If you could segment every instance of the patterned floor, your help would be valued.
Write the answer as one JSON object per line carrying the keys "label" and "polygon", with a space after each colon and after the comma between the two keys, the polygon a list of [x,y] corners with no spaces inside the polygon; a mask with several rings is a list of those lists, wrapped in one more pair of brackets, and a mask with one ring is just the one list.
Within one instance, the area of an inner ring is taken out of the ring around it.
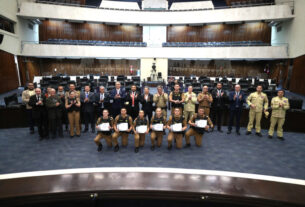
{"label": "patterned floor", "polygon": [[179,150],[174,148],[169,152],[166,147],[167,143],[164,135],[162,146],[154,151],[150,151],[150,140],[148,135],[146,139],[144,148],[140,149],[139,153],[134,153],[134,140],[132,135],[129,136],[129,145],[125,148],[121,148],[119,152],[115,153],[112,149],[107,149],[103,139],[104,147],[103,152],[97,152],[93,139],[95,135],[90,132],[76,138],[70,139],[65,131],[65,137],[39,141],[37,133],[30,135],[27,128],[17,128],[15,129],[0,129],[0,174],[9,173],[30,171],[60,169],[96,167],[167,167],[231,171],[269,175],[302,179],[305,179],[305,135],[296,133],[285,133],[286,141],[281,141],[275,138],[270,140],[266,136],[267,132],[263,131],[264,137],[260,138],[254,135],[246,136],[245,129],[241,129],[242,136],[237,136],[233,132],[230,136],[225,133],[214,132],[205,134],[203,140],[203,145],[201,148],[195,147],[193,138],[191,148],[186,148]]}

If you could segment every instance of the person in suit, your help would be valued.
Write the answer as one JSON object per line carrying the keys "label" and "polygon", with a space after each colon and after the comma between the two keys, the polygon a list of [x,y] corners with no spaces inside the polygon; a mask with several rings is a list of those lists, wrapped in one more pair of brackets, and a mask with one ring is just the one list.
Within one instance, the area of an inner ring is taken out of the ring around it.
{"label": "person in suit", "polygon": [[140,108],[144,111],[145,117],[148,117],[149,122],[151,121],[153,109],[153,95],[149,93],[149,89],[150,88],[146,87],[144,89],[144,94],[140,96],[140,101],[142,105],[142,108]]}
{"label": "person in suit", "polygon": [[110,97],[111,111],[112,117],[116,117],[120,114],[121,108],[123,108],[124,101],[126,97],[126,95],[125,91],[121,86],[120,82],[116,82],[115,87],[110,93]]}
{"label": "person in suit", "polygon": [[109,103],[109,98],[107,94],[105,92],[105,88],[104,86],[100,86],[99,89],[99,93],[96,94],[95,100],[97,107],[98,118],[99,116],[100,118],[103,114],[103,110],[107,109],[108,111]]}
{"label": "person in suit", "polygon": [[31,135],[32,134],[34,134],[34,121],[32,115],[32,108],[29,104],[30,97],[34,95],[35,95],[34,84],[32,83],[28,83],[27,88],[28,86],[28,89],[23,91],[22,94],[22,102],[26,105],[26,109],[27,119],[29,126]]}
{"label": "person in suit", "polygon": [[[226,93],[225,92],[222,88],[222,83],[218,82],[220,83],[217,83],[216,89],[212,91],[212,97],[214,101],[212,103],[212,109],[211,113],[212,117],[212,121],[215,125],[217,123],[217,129],[219,132],[223,132],[221,129],[222,122],[222,118],[225,106],[225,101],[227,97]],[[214,129],[213,127],[212,130]],[[217,119],[217,122],[216,121]]]}
{"label": "person in suit", "polygon": [[94,104],[96,95],[92,92],[90,92],[90,86],[88,85],[85,86],[85,91],[81,93],[80,98],[80,99],[82,106],[82,111],[85,123],[85,128],[83,132],[88,132],[89,122],[91,125],[92,134],[93,133],[95,133],[95,122],[94,107],[93,102]]}
{"label": "person in suit", "polygon": [[231,134],[233,124],[233,120],[236,119],[236,131],[237,135],[240,135],[240,118],[242,113],[243,105],[245,102],[245,96],[239,84],[238,84],[236,85],[235,86],[235,91],[234,91],[229,94],[229,98],[230,106],[229,108],[230,112],[230,116],[228,130],[227,134]]}
{"label": "person in suit", "polygon": [[32,116],[34,124],[38,127],[38,131],[40,139],[41,140],[48,137],[48,133],[47,120],[46,122],[47,117],[45,104],[46,100],[45,95],[44,97],[41,93],[41,89],[40,88],[36,88],[35,91],[35,95],[32,95],[29,99],[28,105],[31,106],[32,110]]}
{"label": "person in suit", "polygon": [[56,137],[56,133],[58,130],[58,135],[61,137],[63,137],[62,121],[62,109],[61,105],[63,105],[63,104],[60,97],[56,95],[56,91],[55,89],[51,89],[50,91],[50,95],[46,100],[46,105],[48,112],[48,122],[49,120],[50,129],[52,134],[52,138],[54,138]]}
{"label": "person in suit", "polygon": [[125,104],[127,109],[127,113],[131,116],[133,120],[138,116],[139,112],[140,95],[139,95],[137,91],[137,87],[134,85],[132,85],[131,88],[130,94],[127,95],[125,99]]}

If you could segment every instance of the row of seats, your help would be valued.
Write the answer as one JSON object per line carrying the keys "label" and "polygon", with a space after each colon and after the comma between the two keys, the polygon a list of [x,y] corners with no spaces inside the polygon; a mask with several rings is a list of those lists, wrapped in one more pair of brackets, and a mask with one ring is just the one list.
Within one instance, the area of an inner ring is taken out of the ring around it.
{"label": "row of seats", "polygon": [[100,46],[114,46],[133,47],[146,47],[148,43],[144,42],[140,42],[116,41],[108,41],[90,40],[81,40],[63,39],[48,39],[48,41],[44,42],[43,41],[39,43],[45,44],[44,43],[49,44],[53,44],[72,45],[83,45]]}
{"label": "row of seats", "polygon": [[165,42],[161,45],[164,47],[229,47],[246,46],[271,46],[269,45],[271,44],[260,41],[234,41],[230,42]]}
{"label": "row of seats", "polygon": [[[125,87],[126,91],[130,91],[132,85],[137,85],[135,86],[140,87],[141,85],[140,77],[138,76],[134,76],[130,78],[127,77],[122,75],[117,77],[116,80],[114,76],[109,77],[107,76],[100,76],[97,80],[96,78],[95,80],[93,75],[89,75],[89,79],[88,77],[76,77],[76,81],[72,80],[69,76],[61,76],[47,77],[43,77],[40,81],[40,86],[44,91],[49,85],[53,88],[57,88],[59,86],[63,86],[67,91],[69,88],[69,84],[73,84],[72,83],[76,85],[77,90],[83,91],[83,90],[86,85],[90,85],[92,91],[98,91],[99,86],[104,86],[108,92],[109,91],[116,87],[115,86],[116,81],[119,81],[123,87]],[[139,92],[140,92],[141,88],[138,88]]]}
{"label": "row of seats", "polygon": [[231,7],[248,7],[260,5],[273,4],[274,4],[274,0],[242,0],[244,1],[241,0],[237,1],[232,1],[231,3]]}

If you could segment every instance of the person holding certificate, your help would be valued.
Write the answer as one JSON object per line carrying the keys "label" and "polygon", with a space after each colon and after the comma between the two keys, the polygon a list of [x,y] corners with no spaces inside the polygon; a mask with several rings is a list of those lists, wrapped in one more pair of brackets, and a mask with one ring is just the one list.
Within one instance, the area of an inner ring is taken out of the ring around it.
{"label": "person holding certificate", "polygon": [[150,129],[152,130],[151,135],[151,141],[152,147],[151,145],[151,150],[154,150],[155,148],[155,141],[157,137],[157,146],[160,147],[161,147],[162,139],[163,139],[164,131],[166,128],[166,118],[163,116],[162,111],[162,110],[159,106],[156,110],[155,114],[152,118],[150,123]]}
{"label": "person holding certificate", "polygon": [[113,118],[109,116],[109,111],[106,109],[104,109],[102,113],[104,114],[100,117],[98,119],[96,123],[97,135],[94,140],[94,141],[98,147],[97,150],[98,151],[102,151],[103,146],[101,142],[99,141],[103,138],[106,140],[107,146],[111,148],[112,146],[112,138],[111,134],[113,127]]}
{"label": "person holding certificate", "polygon": [[168,119],[167,127],[169,130],[170,131],[168,137],[168,150],[171,150],[172,148],[172,140],[175,139],[176,143],[176,147],[180,149],[182,146],[183,131],[185,131],[187,127],[187,125],[186,121],[182,115],[180,109],[181,108],[175,108],[174,111],[174,115],[170,116],[169,121]]}
{"label": "person holding certificate", "polygon": [[202,142],[202,138],[205,130],[208,130],[210,127],[213,128],[213,124],[209,117],[210,116],[205,115],[204,110],[205,112],[204,108],[199,108],[198,111],[198,113],[195,113],[189,121],[190,129],[186,132],[185,136],[186,142],[186,147],[190,147],[190,137],[194,135],[195,139],[196,146],[200,147]]}
{"label": "person holding certificate", "polygon": [[115,131],[112,136],[113,141],[115,146],[114,149],[115,153],[116,152],[119,150],[118,139],[120,137],[122,137],[122,146],[126,147],[128,143],[128,134],[132,129],[133,125],[131,116],[128,115],[127,112],[126,108],[122,108],[120,114],[116,116],[113,127]]}
{"label": "person holding certificate", "polygon": [[144,115],[144,111],[140,109],[138,117],[134,120],[133,127],[134,134],[135,140],[135,153],[138,153],[139,149],[139,147],[144,147],[145,139],[145,135],[149,133],[149,123],[147,119],[146,119]]}

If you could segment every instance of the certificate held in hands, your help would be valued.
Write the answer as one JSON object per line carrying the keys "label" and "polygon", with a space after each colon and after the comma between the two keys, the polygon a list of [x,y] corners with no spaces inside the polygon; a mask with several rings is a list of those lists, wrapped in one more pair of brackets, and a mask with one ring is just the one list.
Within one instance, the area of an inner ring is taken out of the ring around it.
{"label": "certificate held in hands", "polygon": [[153,124],[152,127],[153,131],[163,131],[164,125],[162,124]]}
{"label": "certificate held in hands", "polygon": [[136,132],[142,134],[146,133],[147,131],[147,125],[141,125],[136,127]]}
{"label": "certificate held in hands", "polygon": [[103,123],[98,125],[98,130],[101,131],[110,131],[109,127],[110,127],[109,123]]}
{"label": "certificate held in hands", "polygon": [[117,129],[120,131],[127,131],[128,129],[128,123],[121,123],[117,125]]}
{"label": "certificate held in hands", "polygon": [[172,125],[171,126],[171,130],[174,132],[181,132],[182,130],[182,123],[177,123]]}
{"label": "certificate held in hands", "polygon": [[205,128],[207,125],[207,120],[196,120],[195,123],[196,127],[201,128]]}

